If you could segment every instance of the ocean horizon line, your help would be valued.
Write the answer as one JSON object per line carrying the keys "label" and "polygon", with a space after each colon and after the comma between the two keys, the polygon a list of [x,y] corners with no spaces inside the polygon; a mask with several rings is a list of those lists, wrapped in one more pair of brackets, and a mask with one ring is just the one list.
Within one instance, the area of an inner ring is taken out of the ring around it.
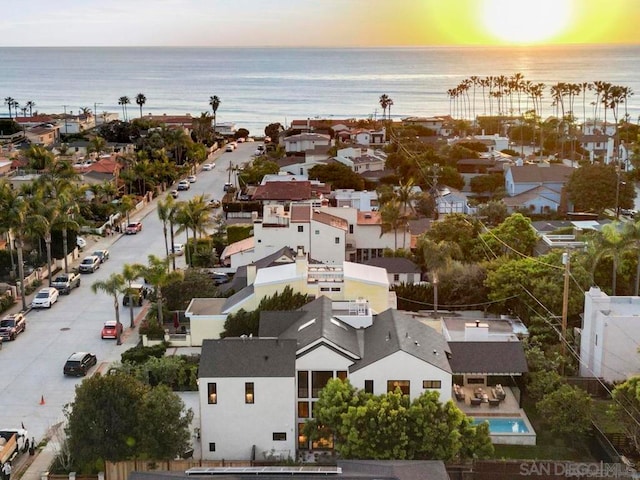
{"label": "ocean horizon line", "polygon": [[608,48],[612,49],[627,48],[640,48],[640,43],[566,43],[502,45],[494,44],[440,44],[418,45],[324,45],[302,45],[298,46],[290,45],[230,45],[226,46],[214,45],[18,45],[0,46],[0,49],[101,49],[109,50],[124,49],[157,49],[170,50],[192,49],[225,50],[233,49],[244,50],[394,50],[398,49],[407,50],[433,49],[442,50],[466,49],[471,50],[477,49],[500,50],[534,50],[557,49],[588,48]]}

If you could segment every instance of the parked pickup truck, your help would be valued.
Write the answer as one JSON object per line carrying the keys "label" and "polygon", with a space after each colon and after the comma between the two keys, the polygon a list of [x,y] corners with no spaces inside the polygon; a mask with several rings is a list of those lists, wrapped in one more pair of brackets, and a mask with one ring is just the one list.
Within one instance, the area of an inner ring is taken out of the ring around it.
{"label": "parked pickup truck", "polygon": [[0,429],[0,463],[3,464],[8,461],[12,461],[17,456],[21,453],[26,452],[29,448],[28,431],[22,428],[10,428],[6,429]]}
{"label": "parked pickup truck", "polygon": [[70,272],[71,273],[62,273],[57,275],[52,282],[51,286],[57,289],[60,293],[65,294],[69,294],[72,289],[80,286],[81,278],[79,274]]}

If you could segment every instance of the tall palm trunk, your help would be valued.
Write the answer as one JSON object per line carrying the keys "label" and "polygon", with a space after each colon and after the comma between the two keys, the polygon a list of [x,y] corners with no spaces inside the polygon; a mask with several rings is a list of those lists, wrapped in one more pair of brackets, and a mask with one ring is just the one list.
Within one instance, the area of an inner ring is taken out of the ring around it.
{"label": "tall palm trunk", "polygon": [[22,308],[25,312],[27,308],[26,301],[24,281],[25,279],[24,272],[24,268],[23,253],[24,243],[21,237],[16,238],[16,243],[18,262],[18,268],[20,284],[20,293],[22,301]]}
{"label": "tall palm trunk", "polygon": [[[174,240],[174,228],[173,223],[174,222],[170,221],[170,236],[172,248],[173,248]],[[173,256],[172,259],[172,267],[175,272],[176,267],[176,263],[175,256]]]}
{"label": "tall palm trunk", "polygon": [[68,233],[67,228],[63,228],[62,232],[63,242],[63,249],[64,267],[65,273],[68,273],[69,269],[68,268]]}
{"label": "tall palm trunk", "polygon": [[121,327],[119,307],[119,303],[117,294],[114,294],[114,305],[116,321],[116,342],[117,346],[122,344],[121,333]]}
{"label": "tall palm trunk", "polygon": [[52,240],[50,232],[45,235],[44,241],[45,240],[46,249],[47,263],[48,285],[50,287],[51,287],[52,277],[51,265],[52,261],[51,256],[51,244]]}
{"label": "tall palm trunk", "polygon": [[160,286],[158,285],[156,288],[156,298],[157,310],[158,322],[160,327],[163,327],[164,322],[163,313],[163,306],[162,291]]}

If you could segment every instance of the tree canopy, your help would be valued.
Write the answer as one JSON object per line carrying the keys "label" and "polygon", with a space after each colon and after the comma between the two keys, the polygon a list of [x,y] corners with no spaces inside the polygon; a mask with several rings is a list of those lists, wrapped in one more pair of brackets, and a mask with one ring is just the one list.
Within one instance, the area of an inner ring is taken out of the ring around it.
{"label": "tree canopy", "polygon": [[260,312],[265,311],[282,311],[295,310],[305,305],[309,300],[306,294],[299,293],[295,293],[290,286],[286,286],[281,292],[277,292],[272,296],[263,298],[260,302],[258,307],[255,311],[248,312],[242,309],[235,313],[228,315],[224,325],[224,330],[220,335],[222,338],[227,337],[238,337],[242,335],[258,335]]}
{"label": "tree canopy", "polygon": [[617,205],[620,208],[633,208],[635,195],[635,188],[633,182],[627,179],[627,174],[616,172],[616,168],[613,164],[607,165],[596,163],[581,166],[572,173],[565,187],[568,198],[574,205],[575,211],[602,213],[606,208],[616,209],[616,196],[618,200]]}
{"label": "tree canopy", "polygon": [[166,386],[150,387],[128,375],[120,374],[94,375],[77,386],[74,401],[66,407],[65,412],[68,422],[65,430],[75,463],[82,471],[90,473],[102,467],[105,461],[120,461],[135,458],[170,459],[185,452],[189,446],[189,427],[194,412],[186,410],[182,400]]}
{"label": "tree canopy", "polygon": [[314,409],[315,418],[306,423],[304,432],[312,442],[334,443],[335,450],[342,458],[415,460],[422,459],[461,460],[472,458],[485,458],[494,453],[486,423],[474,427],[469,418],[450,401],[442,405],[436,392],[428,391],[412,401],[398,390],[378,396],[366,393],[353,387],[348,380],[332,379],[323,389]]}
{"label": "tree canopy", "polygon": [[327,165],[317,164],[309,170],[309,178],[318,180],[326,183],[330,183],[334,189],[346,189],[363,190],[365,184],[364,179],[348,167],[340,163],[335,162]]}

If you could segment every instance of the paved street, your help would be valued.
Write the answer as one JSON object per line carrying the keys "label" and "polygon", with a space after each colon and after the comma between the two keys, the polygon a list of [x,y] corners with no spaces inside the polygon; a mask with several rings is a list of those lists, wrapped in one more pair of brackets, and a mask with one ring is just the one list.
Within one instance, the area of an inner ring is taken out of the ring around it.
{"label": "paved street", "polygon": [[[38,443],[51,427],[63,420],[63,406],[73,400],[74,389],[83,379],[62,376],[62,368],[67,357],[75,351],[89,351],[97,355],[98,365],[90,374],[98,370],[105,371],[109,362],[119,361],[121,353],[138,342],[137,329],[129,330],[129,307],[121,307],[121,320],[125,328],[124,344],[118,347],[114,340],[101,340],[100,331],[104,321],[114,319],[113,299],[104,293],[92,294],[91,285],[94,281],[104,279],[114,272],[120,272],[125,263],[147,263],[148,254],[164,255],[165,249],[161,223],[155,212],[156,199],[130,218],[142,221],[144,229],[136,235],[115,235],[103,238],[87,236],[89,243],[79,259],[99,248],[107,248],[111,251],[110,259],[93,274],[82,274],[81,286],[67,295],[62,295],[57,303],[50,309],[30,311],[27,316],[27,328],[14,342],[5,342],[0,352],[0,428],[18,427],[22,422]],[[215,170],[198,172],[196,183],[191,184],[190,190],[180,192],[178,200],[187,200],[198,194],[204,193],[218,199],[222,199],[224,183],[229,179],[227,169],[231,160],[236,165],[249,159],[255,148],[255,143],[244,143],[233,153],[216,153],[210,161],[216,161]],[[175,243],[185,243],[186,238],[183,234],[175,239]],[[178,257],[177,266],[184,266],[184,257]],[[11,312],[19,311],[19,301]],[[135,308],[135,313],[139,314],[142,308]]]}

